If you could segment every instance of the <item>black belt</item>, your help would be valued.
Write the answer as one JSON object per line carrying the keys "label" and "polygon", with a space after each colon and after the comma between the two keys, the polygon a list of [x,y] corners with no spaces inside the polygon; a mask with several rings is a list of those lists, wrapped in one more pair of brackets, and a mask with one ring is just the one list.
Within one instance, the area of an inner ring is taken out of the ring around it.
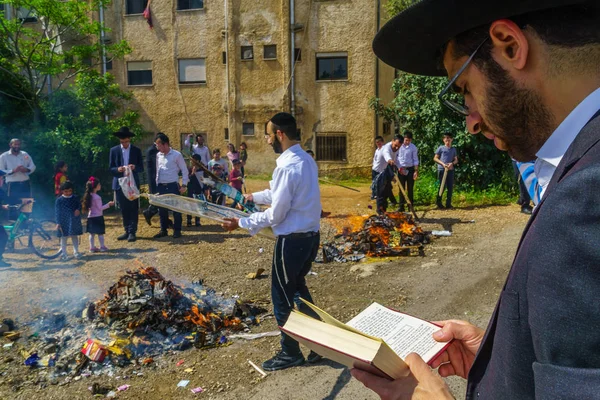
{"label": "black belt", "polygon": [[285,235],[281,235],[278,237],[283,238],[288,238],[292,239],[305,238],[313,237],[319,235],[319,232],[310,231],[310,232],[293,233]]}

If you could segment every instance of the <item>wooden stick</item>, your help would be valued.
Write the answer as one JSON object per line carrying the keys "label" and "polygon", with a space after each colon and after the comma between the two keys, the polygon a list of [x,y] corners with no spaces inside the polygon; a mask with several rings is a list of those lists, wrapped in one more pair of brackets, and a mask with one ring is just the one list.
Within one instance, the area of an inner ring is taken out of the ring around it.
{"label": "wooden stick", "polygon": [[193,165],[199,168],[211,178],[217,182],[223,183],[227,183],[224,180],[218,177],[214,174],[205,166],[201,163],[197,162],[192,158],[191,160]]}
{"label": "wooden stick", "polygon": [[250,360],[248,360],[248,362],[257,372],[261,374],[263,378],[267,376],[267,374],[260,368],[254,363]]}
{"label": "wooden stick", "polygon": [[343,188],[357,192],[361,192],[359,190],[337,183],[327,180],[328,179],[319,178],[319,181],[329,184],[339,186]]}
{"label": "wooden stick", "polygon": [[448,168],[445,168],[442,180],[439,191],[439,197],[442,197],[446,182],[448,172]]}
{"label": "wooden stick", "polygon": [[420,220],[419,219],[415,211],[411,201],[409,200],[408,196],[399,179],[398,177],[398,185],[403,196],[412,214],[416,220]]}

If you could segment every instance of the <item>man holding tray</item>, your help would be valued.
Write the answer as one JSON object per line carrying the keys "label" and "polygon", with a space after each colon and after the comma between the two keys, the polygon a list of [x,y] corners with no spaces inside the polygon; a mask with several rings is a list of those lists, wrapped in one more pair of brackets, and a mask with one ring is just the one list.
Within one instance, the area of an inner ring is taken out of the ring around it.
{"label": "man holding tray", "polygon": [[[264,228],[271,227],[277,238],[273,254],[271,291],[275,317],[279,326],[284,326],[294,306],[295,301],[302,312],[319,317],[298,298],[302,297],[312,303],[312,298],[306,284],[305,277],[310,270],[319,248],[321,207],[317,165],[310,155],[305,152],[297,141],[297,133],[296,122],[293,116],[287,113],[278,113],[268,122],[266,138],[268,142],[279,156],[269,189],[244,196],[248,200],[260,204],[272,205],[267,211],[255,213],[245,218],[227,218],[222,227],[230,231],[240,227],[248,230],[254,235]],[[282,331],[281,340],[282,350],[271,359],[263,363],[263,368],[268,371],[275,371],[302,364],[305,360],[296,341]],[[312,351],[307,358],[309,363],[317,362],[322,358]]]}

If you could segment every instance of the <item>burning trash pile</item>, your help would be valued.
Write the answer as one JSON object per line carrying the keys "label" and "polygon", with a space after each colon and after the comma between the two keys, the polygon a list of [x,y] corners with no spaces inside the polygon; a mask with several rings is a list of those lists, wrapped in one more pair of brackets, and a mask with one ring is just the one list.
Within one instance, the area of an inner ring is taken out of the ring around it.
{"label": "burning trash pile", "polygon": [[170,351],[182,351],[192,348],[203,349],[229,345],[226,335],[238,331],[249,331],[249,326],[257,324],[266,313],[266,302],[242,302],[238,299],[221,297],[212,290],[204,288],[200,282],[188,288],[181,287],[166,279],[153,267],[141,266],[136,270],[127,272],[109,290],[103,299],[86,305],[80,304],[78,310],[70,314],[58,312],[47,313],[30,328],[36,331],[28,337],[25,344],[16,342],[21,348],[20,352],[29,367],[54,367],[50,375],[88,376],[92,374],[112,374],[115,367],[123,367],[130,364],[145,365],[154,362],[157,356]]}
{"label": "burning trash pile", "polygon": [[423,251],[423,245],[430,242],[430,232],[423,231],[414,221],[410,214],[395,212],[380,215],[364,216],[352,216],[345,220],[342,227],[338,231],[333,240],[322,244],[322,250],[315,262],[329,263],[333,261],[342,263],[358,261],[366,257],[384,257],[417,254],[421,255]]}

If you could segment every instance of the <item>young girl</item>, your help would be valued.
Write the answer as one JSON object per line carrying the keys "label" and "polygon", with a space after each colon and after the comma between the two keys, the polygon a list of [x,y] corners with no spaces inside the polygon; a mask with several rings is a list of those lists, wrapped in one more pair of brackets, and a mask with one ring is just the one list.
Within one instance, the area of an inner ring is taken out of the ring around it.
{"label": "young girl", "polygon": [[245,177],[245,167],[248,157],[247,150],[247,146],[245,142],[240,143],[240,149],[239,153],[240,157],[239,160],[240,160],[242,164],[241,169],[242,177]]}
{"label": "young girl", "polygon": [[240,156],[235,147],[232,143],[228,143],[228,150],[227,156],[230,164],[228,165],[230,166],[229,170],[230,172],[233,168],[233,160],[238,159],[240,159]]}
{"label": "young girl", "polygon": [[71,236],[75,258],[81,258],[78,247],[78,236],[83,234],[80,211],[81,205],[79,198],[73,194],[73,184],[68,181],[63,183],[60,187],[62,195],[56,199],[55,208],[55,214],[58,233],[61,240],[62,259],[67,261],[67,238]]}
{"label": "young girl", "polygon": [[55,191],[55,195],[57,198],[61,196],[62,193],[60,187],[64,182],[68,181],[68,178],[66,174],[68,168],[67,164],[63,161],[58,161],[55,166],[54,185]]}
{"label": "young girl", "polygon": [[[108,249],[105,245],[104,241],[105,227],[105,223],[103,215],[103,211],[114,205],[114,200],[102,205],[102,198],[96,193],[101,190],[101,185],[98,179],[91,176],[86,184],[86,191],[83,197],[82,204],[83,211],[88,213],[87,225],[86,232],[89,233],[90,252],[108,251]],[[100,248],[95,247],[95,235],[98,235]]]}

